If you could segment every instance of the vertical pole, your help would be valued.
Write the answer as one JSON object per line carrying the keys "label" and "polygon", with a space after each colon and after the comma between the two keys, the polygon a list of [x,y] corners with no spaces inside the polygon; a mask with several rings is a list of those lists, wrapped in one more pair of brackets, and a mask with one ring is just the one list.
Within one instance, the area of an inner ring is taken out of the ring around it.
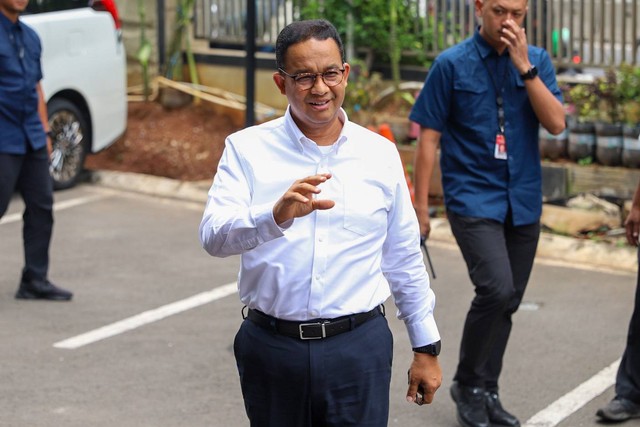
{"label": "vertical pole", "polygon": [[255,55],[256,45],[255,41],[256,13],[256,7],[255,0],[247,0],[246,36],[245,46],[246,56],[246,100],[245,123],[247,127],[254,125],[255,121],[255,76],[256,62]]}
{"label": "vertical pole", "polygon": [[164,71],[165,59],[165,0],[157,0],[157,18],[158,22],[157,27],[158,27],[157,34],[158,56],[158,64],[159,74],[163,74]]}
{"label": "vertical pole", "polygon": [[346,0],[349,5],[349,10],[347,14],[346,43],[346,49],[345,56],[347,62],[354,61],[355,57],[354,39],[354,29],[353,6],[353,0]]}

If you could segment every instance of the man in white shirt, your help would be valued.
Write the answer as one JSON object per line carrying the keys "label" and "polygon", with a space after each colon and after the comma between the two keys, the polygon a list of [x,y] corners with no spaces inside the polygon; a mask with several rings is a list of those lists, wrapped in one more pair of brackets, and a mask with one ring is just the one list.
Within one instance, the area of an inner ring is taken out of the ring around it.
{"label": "man in white shirt", "polygon": [[342,107],[350,66],[345,62],[343,45],[335,28],[325,20],[294,22],[281,31],[276,44],[277,71],[272,78],[290,104],[284,117],[230,135],[215,176],[199,231],[202,244],[210,255],[224,257],[241,253],[241,268],[238,280],[240,300],[249,308],[233,344],[246,410],[252,426],[296,427],[311,426],[387,426],[393,340],[381,305],[391,294],[407,329],[414,352],[406,398],[408,402],[430,403],[442,379],[437,357],[441,340],[433,315],[435,297],[430,287],[419,244],[419,230],[398,152],[390,141],[349,121]]}

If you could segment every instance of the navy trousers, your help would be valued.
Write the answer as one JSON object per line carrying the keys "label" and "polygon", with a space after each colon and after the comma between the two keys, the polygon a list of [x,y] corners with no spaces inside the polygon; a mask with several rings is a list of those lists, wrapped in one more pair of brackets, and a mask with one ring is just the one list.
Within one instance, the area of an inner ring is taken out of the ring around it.
{"label": "navy trousers", "polygon": [[518,308],[524,294],[532,268],[540,233],[540,223],[515,227],[509,220],[505,223],[486,219],[460,216],[452,213],[448,213],[451,228],[467,265],[470,277],[475,289],[475,295],[465,321],[460,350],[460,358],[454,380],[465,386],[482,387],[488,390],[497,392],[499,375],[502,369],[503,358],[512,326],[512,315]]}
{"label": "navy trousers", "polygon": [[0,218],[6,211],[11,198],[15,190],[19,191],[25,203],[25,208],[23,216],[23,235],[25,264],[22,275],[23,280],[45,280],[47,276],[49,263],[49,249],[53,226],[53,216],[52,212],[53,200],[53,183],[49,173],[49,157],[45,147],[36,151],[29,150],[25,155],[17,155],[0,153]]}
{"label": "navy trousers", "polygon": [[248,319],[244,320],[235,338],[234,349],[246,411],[252,427],[387,427],[389,411],[389,392],[391,375],[393,340],[385,316],[376,316],[353,330],[322,340],[301,340],[281,335],[257,325]]}
{"label": "navy trousers", "polygon": [[[625,398],[634,402],[640,405],[640,272],[638,272],[635,299],[635,303],[628,331],[627,341],[626,345],[617,374],[615,390],[617,396]],[[638,260],[640,263],[640,250],[638,253]]]}

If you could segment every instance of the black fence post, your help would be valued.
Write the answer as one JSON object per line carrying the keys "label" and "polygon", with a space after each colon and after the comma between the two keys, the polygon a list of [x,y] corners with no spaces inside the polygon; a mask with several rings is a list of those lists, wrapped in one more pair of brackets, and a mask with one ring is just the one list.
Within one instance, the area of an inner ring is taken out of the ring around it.
{"label": "black fence post", "polygon": [[245,46],[246,56],[246,100],[245,123],[246,127],[253,126],[255,122],[255,77],[256,61],[255,56],[256,44],[255,40],[256,14],[256,7],[255,0],[247,0],[246,36]]}

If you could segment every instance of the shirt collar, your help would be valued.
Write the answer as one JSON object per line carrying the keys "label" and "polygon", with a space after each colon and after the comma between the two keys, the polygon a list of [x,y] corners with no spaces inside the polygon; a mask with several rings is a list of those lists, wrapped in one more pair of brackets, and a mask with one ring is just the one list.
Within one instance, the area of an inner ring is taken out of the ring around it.
{"label": "shirt collar", "polygon": [[0,13],[0,26],[1,26],[6,30],[8,34],[18,29],[21,29],[21,21],[18,19],[15,24],[7,17],[2,13]]}
{"label": "shirt collar", "polygon": [[[479,32],[481,27],[478,26],[475,32],[473,37],[474,43],[479,53],[481,59],[484,60],[491,55],[495,56],[499,56],[497,51],[481,36]],[[509,50],[505,49],[503,53],[500,57],[509,57]]]}
{"label": "shirt collar", "polygon": [[[305,136],[294,121],[290,109],[289,105],[286,110],[284,118],[286,131],[288,135],[295,144],[297,149],[301,152],[311,144],[316,144],[312,140]],[[341,132],[335,144],[336,145],[335,149],[336,153],[348,138],[346,132],[351,126],[347,115],[344,109],[340,108],[339,113],[339,119],[342,121],[343,125]]]}
{"label": "shirt collar", "polygon": [[481,59],[485,59],[487,57],[495,51],[491,45],[480,35],[480,26],[478,26],[474,34],[474,43],[480,55]]}

